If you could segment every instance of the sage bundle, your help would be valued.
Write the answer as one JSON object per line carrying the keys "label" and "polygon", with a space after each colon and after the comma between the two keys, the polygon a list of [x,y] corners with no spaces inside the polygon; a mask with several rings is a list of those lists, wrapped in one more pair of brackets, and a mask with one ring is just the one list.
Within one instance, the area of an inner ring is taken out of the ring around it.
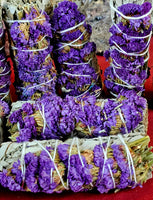
{"label": "sage bundle", "polygon": [[90,38],[92,31],[91,26],[86,23],[86,19],[85,15],[81,13],[78,9],[77,5],[73,2],[69,1],[63,1],[58,4],[57,8],[54,9],[54,11],[51,22],[54,30],[54,49],[53,54],[59,76],[58,74],[58,81],[57,79],[58,86],[62,92],[63,96],[68,95],[78,97],[83,96],[87,96],[91,93],[96,96],[100,95],[102,86],[99,80],[100,71],[97,63],[96,54],[96,45],[92,42],[90,42]]}
{"label": "sage bundle", "polygon": [[110,50],[105,52],[106,59],[110,59],[111,63],[109,67],[105,70],[105,75],[106,79],[105,84],[112,94],[114,95],[118,94],[120,90],[124,88],[134,90],[141,95],[144,90],[144,83],[148,76],[148,72],[149,46],[152,33],[152,25],[151,18],[152,6],[150,2],[145,2],[141,5],[132,3],[123,4],[117,8],[114,7],[112,1],[110,3],[111,8],[116,14],[116,20],[112,17],[113,24],[111,28],[110,27],[111,36],[109,40]]}
{"label": "sage bundle", "polygon": [[112,99],[104,100],[105,99],[96,100],[96,96],[91,96],[87,98],[77,101],[74,97],[68,96],[63,100],[63,99],[55,95],[46,97],[40,101],[34,102],[18,102],[14,104],[10,115],[8,119],[7,125],[11,134],[10,139],[18,142],[29,141],[33,139],[60,139],[64,140],[72,136],[76,135],[80,137],[93,138],[93,137],[115,135],[119,133],[124,134],[130,133],[138,128],[138,130],[142,129],[142,132],[146,132],[147,128],[147,103],[145,99],[141,97],[130,91],[126,91],[121,93],[116,99]]}
{"label": "sage bundle", "polygon": [[[16,64],[16,68],[15,72],[18,79],[16,82],[16,87],[19,99],[26,100],[32,99],[35,100],[41,97],[45,93],[55,94],[56,75],[56,71],[51,58],[52,48],[53,48],[51,44],[52,32],[51,26],[49,22],[50,18],[45,11],[45,5],[42,1],[42,7],[40,7],[39,2],[26,2],[21,9],[21,7],[13,4],[14,11],[14,15],[10,15],[7,13],[4,14],[5,21],[9,28],[11,37],[11,45],[14,55],[14,60]],[[6,5],[4,3],[4,10],[9,6],[10,12],[12,8],[8,2]],[[20,8],[21,12],[17,10]]]}
{"label": "sage bundle", "polygon": [[95,190],[99,191],[101,193],[107,193],[111,190],[116,191],[127,188],[134,188],[143,184],[150,178],[153,164],[153,154],[148,146],[149,140],[149,136],[143,137],[139,135],[128,136],[124,137],[119,135],[117,136],[113,136],[102,138],[101,137],[94,139],[81,139],[75,138],[62,142],[58,140],[41,141],[37,141],[21,143],[13,143],[11,142],[3,143],[0,148],[0,185],[13,191],[24,191],[36,193],[40,192],[49,193],[60,193],[65,190],[71,190],[74,192],[79,192]]}

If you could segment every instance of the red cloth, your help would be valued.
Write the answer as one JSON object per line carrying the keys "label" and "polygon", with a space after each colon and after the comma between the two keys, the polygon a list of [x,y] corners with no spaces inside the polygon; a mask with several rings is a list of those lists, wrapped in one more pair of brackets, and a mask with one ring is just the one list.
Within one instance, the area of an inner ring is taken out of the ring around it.
{"label": "red cloth", "polygon": [[[0,188],[0,200],[29,200],[35,200],[33,199],[40,200],[38,199],[45,200],[60,200],[58,199],[67,200],[85,200],[83,199],[92,200],[101,200],[99,199],[106,200],[130,200],[128,199],[135,200],[153,200],[153,179],[150,179],[144,184],[142,188],[138,187],[134,189],[129,189],[123,190],[117,193],[102,194],[96,193],[79,193],[65,192],[61,194],[50,194],[52,195],[44,194],[35,194],[23,192],[12,192],[7,190],[3,188]],[[145,86],[146,90],[145,94],[150,103],[153,102],[153,70],[151,67],[151,75],[149,79],[146,82]],[[153,146],[153,137],[152,132],[153,134],[153,125],[152,127],[153,120],[153,110],[149,109],[149,119],[148,136],[149,134],[151,140],[149,145]],[[102,70],[103,70],[102,77],[104,80],[104,69],[110,65],[105,61],[104,57],[98,56],[98,62]],[[151,41],[150,52],[149,67],[153,66],[153,37]]]}

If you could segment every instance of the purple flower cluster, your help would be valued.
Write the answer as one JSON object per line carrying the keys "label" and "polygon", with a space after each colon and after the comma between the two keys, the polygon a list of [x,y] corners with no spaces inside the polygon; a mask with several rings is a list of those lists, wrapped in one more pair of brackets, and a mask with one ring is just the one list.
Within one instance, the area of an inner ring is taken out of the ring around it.
{"label": "purple flower cluster", "polygon": [[[8,176],[7,174],[7,170],[3,170],[3,172],[0,172],[0,183],[3,187],[7,188],[12,191],[22,191],[22,187],[21,186],[22,184],[17,182],[13,177],[14,176]],[[20,169],[15,168],[15,165],[17,165],[17,163],[14,163],[14,169],[11,171],[13,171],[12,174],[14,175],[18,174],[19,175],[21,171]],[[20,177],[17,178],[22,180],[22,176],[21,174]]]}
{"label": "purple flower cluster", "polygon": [[[110,29],[111,35],[109,42],[110,46],[111,46],[110,50],[105,52],[105,56],[107,60],[110,59],[111,63],[110,67],[105,70],[105,76],[106,78],[105,83],[106,87],[110,90],[113,95],[119,94],[122,89],[127,89],[134,90],[138,93],[144,91],[144,83],[148,76],[148,68],[147,64],[148,58],[148,50],[150,42],[151,32],[152,30],[151,17],[149,13],[151,9],[151,4],[148,2],[146,2],[141,5],[133,4],[131,3],[122,5],[118,9],[122,14],[128,17],[135,17],[134,19],[129,19],[119,16],[118,17],[117,24],[113,24]],[[147,13],[148,15],[139,19],[136,18],[140,17]]]}
{"label": "purple flower cluster", "polygon": [[39,183],[38,179],[39,177],[39,157],[37,155],[33,154],[30,152],[26,154],[24,158],[26,169],[24,176],[24,181],[26,185],[27,185],[29,190],[34,193],[39,192],[40,190],[38,185]]}
{"label": "purple flower cluster", "polygon": [[[6,58],[4,46],[4,31],[2,27],[0,27],[0,99],[3,100],[8,100],[9,94],[9,87],[11,82],[10,81],[10,69],[8,64],[6,60]],[[0,20],[0,24],[1,26],[1,22]]]}
{"label": "purple flower cluster", "polygon": [[[111,88],[115,86],[113,85],[121,84],[118,86],[121,86],[123,88],[134,88],[138,92],[141,87],[143,90],[145,79],[146,81],[147,75],[147,71],[145,70],[140,69],[140,68],[136,70],[138,72],[132,72],[135,70],[130,70],[132,71],[125,69],[117,69],[113,66],[109,66],[105,71],[105,75],[106,79],[107,79],[105,83],[108,89],[112,90],[114,92],[113,88]],[[113,84],[112,86],[108,84],[108,82],[112,82]]]}
{"label": "purple flower cluster", "polygon": [[10,111],[9,106],[7,103],[1,100],[0,101],[0,118],[9,114]]}
{"label": "purple flower cluster", "polygon": [[79,12],[76,3],[68,1],[64,1],[59,3],[57,8],[54,9],[54,14],[52,18],[52,22],[54,26],[53,26],[56,31],[58,30],[59,31],[67,29],[72,27],[80,23],[85,20],[85,15]]}
{"label": "purple flower cluster", "polygon": [[[110,31],[112,34],[112,35],[109,40],[109,42],[110,46],[114,46],[118,45],[124,52],[129,53],[137,53],[137,54],[145,51],[148,47],[148,39],[144,38],[139,38],[139,36],[136,37],[138,38],[132,38],[127,36],[129,35],[125,35],[118,30],[114,24],[110,29]],[[153,28],[150,28],[150,32],[152,29]]]}
{"label": "purple flower cluster", "polygon": [[[151,11],[152,6],[150,2],[145,2],[141,5],[131,3],[125,4],[124,4],[119,7],[118,6],[118,11],[120,11],[123,15],[131,17],[135,17],[135,19],[129,19],[131,20],[126,19],[125,21],[124,17],[121,18],[121,22],[118,24],[117,24],[120,30],[124,33],[130,36],[145,36],[150,34],[152,27],[151,20],[151,16],[149,13]],[[142,15],[147,15],[145,16],[141,18],[137,19],[137,17],[139,17],[144,16]],[[147,14],[148,13],[148,15],[145,14]]]}
{"label": "purple flower cluster", "polygon": [[[109,99],[104,102],[97,101],[95,96],[91,96],[84,99],[85,100],[77,101],[73,98],[75,97],[67,96],[64,100],[56,95],[47,96],[40,101],[35,104],[31,104],[29,103],[23,104],[21,109],[14,111],[10,116],[7,124],[9,128],[11,135],[11,139],[19,142],[28,141],[32,139],[65,139],[69,137],[73,134],[82,135],[88,138],[96,137],[101,136],[106,136],[120,132],[123,134],[128,133],[135,129],[138,125],[143,119],[143,112],[146,108],[146,102],[144,98],[139,96],[133,91],[122,91],[118,96],[116,100]],[[124,119],[125,123],[121,120],[121,114]],[[112,127],[116,127],[115,129]]]}
{"label": "purple flower cluster", "polygon": [[92,183],[92,176],[90,170],[91,170],[93,166],[88,164],[87,163],[85,157],[81,155],[79,156],[78,154],[72,155],[69,158],[69,148],[70,146],[66,144],[60,144],[58,147],[58,151],[59,157],[64,164],[67,170],[67,177],[70,188],[73,192],[89,191],[83,187],[86,186]]}
{"label": "purple flower cluster", "polygon": [[115,49],[107,51],[106,50],[104,55],[107,60],[111,57],[113,65],[116,65],[116,67],[121,68],[122,65],[126,70],[129,70],[135,72],[139,72],[139,67],[137,66],[142,66],[146,63],[143,61],[147,58],[144,56],[132,56],[126,55],[122,53],[121,53]]}
{"label": "purple flower cluster", "polygon": [[[87,62],[91,59],[93,55],[91,54],[94,53],[96,51],[96,47],[95,43],[91,42],[89,42],[85,44],[82,49],[69,48],[69,51],[68,52],[62,51],[56,51],[54,52],[55,56],[55,59],[57,54],[57,59],[57,60],[60,65],[61,65],[66,62],[74,64],[82,63],[86,63]],[[69,65],[67,65],[66,67],[65,65],[65,69],[67,67],[68,69]],[[59,53],[60,55],[59,57],[58,55]],[[60,70],[62,70],[61,68]]]}
{"label": "purple flower cluster", "polygon": [[[128,187],[128,186],[132,187],[136,186],[135,182],[134,181],[130,179],[130,170],[132,171],[131,165],[129,169],[128,162],[128,161],[124,159],[125,155],[124,155],[122,147],[118,145],[114,144],[110,147],[113,149],[113,154],[114,158],[116,161],[118,165],[119,170],[120,168],[121,174],[119,183],[116,187],[119,189],[124,189]],[[117,169],[116,170],[117,172]],[[133,173],[132,174],[133,176]]]}
{"label": "purple flower cluster", "polygon": [[18,110],[13,112],[9,117],[10,123],[14,124],[18,123],[17,130],[19,132],[19,136],[16,138],[17,142],[21,142],[30,140],[32,138],[36,138],[37,132],[36,126],[36,122],[34,118],[34,117],[31,116],[34,112],[36,108],[32,105],[29,103],[27,103],[23,104],[22,108]]}
{"label": "purple flower cluster", "polygon": [[79,157],[79,155],[72,155],[70,158],[70,166],[68,176],[67,178],[69,182],[70,188],[73,192],[76,192],[87,191],[87,188],[85,191],[84,186],[91,184],[89,183],[92,183],[92,176],[90,170],[92,167],[87,164],[85,158],[82,156],[81,155],[82,163]]}
{"label": "purple flower cluster", "polygon": [[64,100],[59,97],[55,96],[51,96],[42,100],[40,104],[42,106],[43,105],[45,109],[46,127],[44,133],[42,133],[42,138],[45,139],[56,138],[56,139],[68,137],[72,133],[75,128],[75,124],[77,120],[78,123],[79,117],[80,108],[78,105],[75,101],[73,97],[71,97],[67,96]]}
{"label": "purple flower cluster", "polygon": [[[114,162],[113,158],[110,158],[106,160],[104,160],[104,153],[102,147],[100,145],[96,145],[94,149],[94,162],[97,167],[99,167],[99,171],[96,183],[97,190],[101,193],[108,193],[110,190],[115,189],[114,182],[113,184],[113,179],[112,179],[110,171],[112,172],[112,174],[116,172],[116,171],[113,166]],[[107,145],[102,144],[105,146]]]}
{"label": "purple flower cluster", "polygon": [[134,16],[138,17],[143,15],[147,13],[151,10],[152,7],[150,2],[146,2],[142,4],[142,5],[130,3],[124,4],[122,6],[118,7],[118,10],[124,14],[126,16]]}
{"label": "purple flower cluster", "polygon": [[15,46],[16,53],[15,58],[17,70],[18,78],[20,79],[16,83],[17,90],[19,94],[19,98],[25,100],[32,99],[36,99],[42,96],[46,92],[55,93],[56,75],[56,70],[52,64],[51,53],[53,48],[52,48],[50,40],[53,37],[52,34],[51,26],[49,22],[49,17],[44,11],[42,14],[42,20],[36,21],[35,20],[39,15],[37,9],[32,7],[29,12],[26,13],[24,19],[29,20],[33,20],[27,23],[21,22],[14,22],[10,28],[10,32],[13,42]]}
{"label": "purple flower cluster", "polygon": [[85,15],[79,12],[76,4],[70,1],[64,1],[59,3],[57,8],[55,8],[53,16],[51,22],[55,32],[54,56],[54,58],[59,75],[58,78],[58,86],[62,91],[63,95],[67,94],[73,96],[77,96],[82,95],[92,89],[89,87],[94,84],[95,85],[97,84],[99,76],[96,72],[97,67],[97,63],[94,63],[95,57],[95,53],[96,47],[94,43],[89,41],[92,30],[90,25],[86,24],[85,19]]}

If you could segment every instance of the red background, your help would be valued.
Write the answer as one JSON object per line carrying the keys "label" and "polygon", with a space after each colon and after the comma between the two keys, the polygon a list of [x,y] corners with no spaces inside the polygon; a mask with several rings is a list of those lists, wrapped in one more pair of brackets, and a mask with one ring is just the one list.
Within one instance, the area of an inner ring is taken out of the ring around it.
{"label": "red background", "polygon": [[[114,194],[114,193],[105,194],[93,193],[79,193],[65,192],[61,194],[50,194],[52,195],[45,194],[39,193],[41,194],[35,194],[23,192],[12,192],[7,190],[3,188],[0,188],[0,200],[21,200],[19,199],[26,200],[40,199],[43,200],[55,200],[59,199],[66,200],[75,200],[73,199],[81,200],[85,199],[92,200],[101,200],[99,199],[106,200],[153,200],[153,179],[150,179],[144,184],[142,188],[138,187],[134,189],[130,189],[124,190]],[[145,89],[146,89],[145,95],[148,100],[149,104],[149,121],[148,134],[151,138],[150,145],[153,146],[153,94],[153,67],[150,71],[151,75],[147,80],[145,85]],[[103,57],[99,56],[97,56],[98,58],[98,62],[100,66],[104,73],[104,69],[109,66],[109,62],[108,64]],[[149,67],[153,66],[153,39],[152,37],[150,48],[150,52]],[[103,79],[104,79],[103,73],[102,75]]]}

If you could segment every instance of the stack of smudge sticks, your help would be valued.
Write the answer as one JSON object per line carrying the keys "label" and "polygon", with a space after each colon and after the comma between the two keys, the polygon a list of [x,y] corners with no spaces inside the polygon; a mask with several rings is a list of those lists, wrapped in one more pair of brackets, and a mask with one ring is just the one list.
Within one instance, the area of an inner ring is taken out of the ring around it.
{"label": "stack of smudge sticks", "polygon": [[[92,96],[90,90],[90,86],[98,86],[92,76],[98,76],[97,71],[90,72],[95,69],[90,62],[96,60],[92,56],[94,52],[93,48],[89,48],[91,44],[88,40],[90,33],[90,29],[84,22],[84,18],[82,14],[78,12],[74,12],[77,8],[74,3],[65,1],[61,3],[55,10],[51,21],[54,25],[54,37],[57,42],[53,52],[58,74],[57,79],[58,84],[65,96],[65,98],[52,94],[45,93],[41,99],[25,101],[19,101],[12,104],[12,109],[8,117],[7,126],[10,133],[9,141],[1,144],[0,149],[0,185],[13,191],[24,191],[36,193],[40,192],[49,193],[60,193],[66,190],[70,190],[74,192],[87,192],[93,190],[102,193],[107,193],[110,191],[116,191],[127,188],[134,188],[141,185],[151,178],[152,174],[153,160],[153,154],[148,146],[150,139],[147,135],[147,103],[146,99],[138,95],[136,90],[123,90],[113,99],[107,99],[97,98],[95,91]],[[65,29],[61,29],[64,23],[66,27],[66,32],[70,29],[68,34],[62,34]],[[84,83],[85,88],[77,86],[78,82]],[[73,74],[78,75],[78,79],[72,79]],[[91,75],[89,79],[81,75]],[[77,67],[76,63],[85,63]],[[76,64],[70,67],[67,63]],[[85,91],[89,91],[89,95],[85,95]],[[73,46],[67,45],[69,42]],[[84,64],[87,65],[85,71]],[[77,42],[73,42],[76,38]],[[72,85],[76,85],[75,89]],[[74,25],[76,29],[74,32]]]}

